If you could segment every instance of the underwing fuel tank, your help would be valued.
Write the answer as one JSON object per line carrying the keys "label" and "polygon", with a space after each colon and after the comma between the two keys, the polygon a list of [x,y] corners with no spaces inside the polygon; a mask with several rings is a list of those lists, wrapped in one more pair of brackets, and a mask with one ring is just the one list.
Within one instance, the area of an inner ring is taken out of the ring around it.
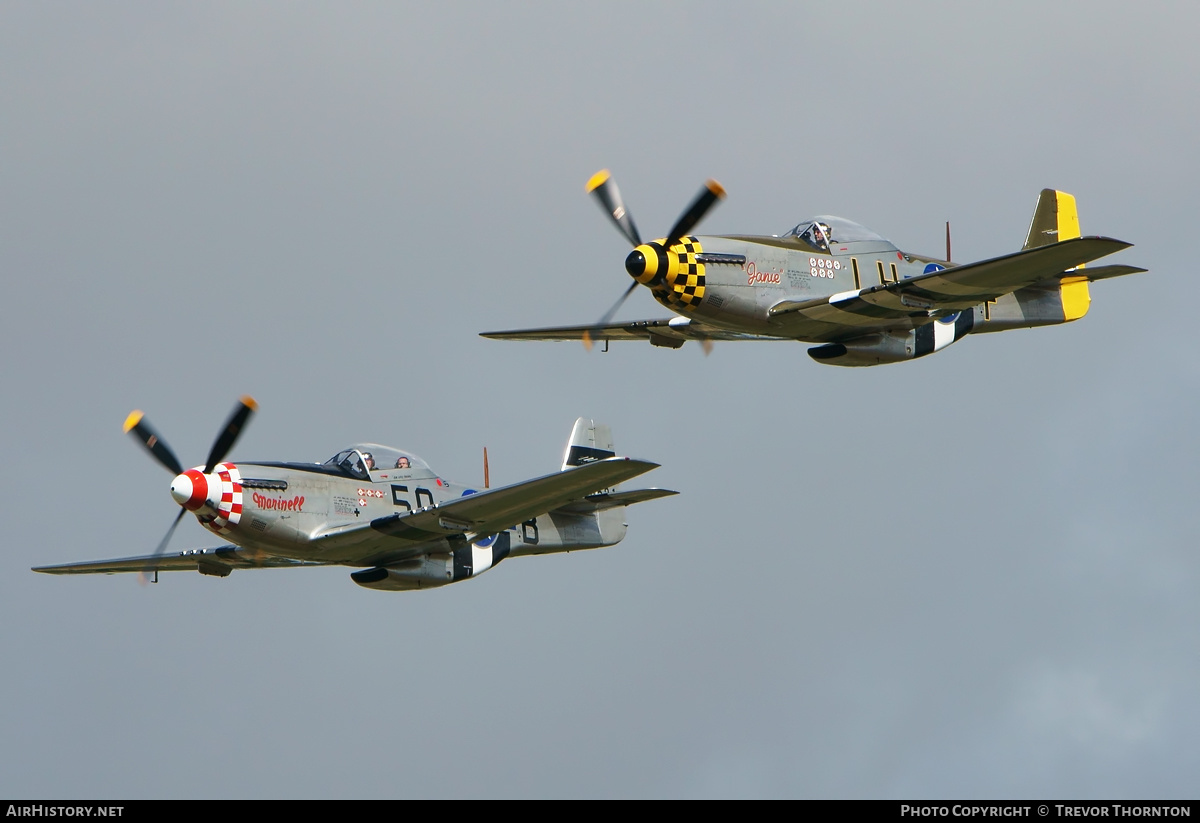
{"label": "underwing fuel tank", "polygon": [[970,333],[974,325],[974,312],[962,311],[910,330],[875,333],[837,343],[830,343],[808,349],[808,354],[817,362],[830,365],[853,367],[864,367],[912,360],[943,349]]}

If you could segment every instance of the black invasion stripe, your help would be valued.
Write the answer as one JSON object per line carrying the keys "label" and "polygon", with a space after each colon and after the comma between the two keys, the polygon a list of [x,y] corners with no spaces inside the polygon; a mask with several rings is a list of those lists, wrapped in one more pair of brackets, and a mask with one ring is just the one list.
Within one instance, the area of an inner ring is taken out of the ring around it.
{"label": "black invasion stripe", "polygon": [[955,322],[955,338],[956,340],[967,335],[973,330],[974,324],[974,308],[960,312]]}
{"label": "black invasion stripe", "polygon": [[509,555],[511,547],[511,539],[509,533],[506,531],[500,533],[497,537],[493,545],[493,566],[497,564]]}
{"label": "black invasion stripe", "polygon": [[469,544],[453,551],[453,575],[452,579],[455,581],[468,578],[473,575],[472,548]]}
{"label": "black invasion stripe", "polygon": [[571,466],[577,466],[596,461],[614,457],[615,453],[610,450],[606,450],[590,447],[576,445],[572,445],[569,450],[566,465]]}
{"label": "black invasion stripe", "polygon": [[914,358],[919,358],[934,351],[935,343],[935,332],[933,323],[928,323],[919,327],[915,331],[915,335]]}

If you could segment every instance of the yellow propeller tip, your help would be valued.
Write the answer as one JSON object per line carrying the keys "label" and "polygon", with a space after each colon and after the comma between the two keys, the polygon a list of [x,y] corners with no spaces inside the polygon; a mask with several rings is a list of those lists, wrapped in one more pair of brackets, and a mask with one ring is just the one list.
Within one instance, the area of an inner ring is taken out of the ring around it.
{"label": "yellow propeller tip", "polygon": [[257,402],[253,398],[248,395],[240,397],[242,403],[253,411],[257,411],[258,407]]}
{"label": "yellow propeller tip", "polygon": [[586,192],[590,193],[600,186],[604,184],[611,176],[608,169],[602,169],[591,177],[586,184]]}
{"label": "yellow propeller tip", "polygon": [[706,185],[709,190],[715,195],[720,198],[724,198],[726,196],[726,192],[723,186],[713,179],[709,179]]}
{"label": "yellow propeller tip", "polygon": [[589,332],[585,332],[582,338],[582,342],[586,350],[590,351],[592,349],[593,343]]}
{"label": "yellow propeller tip", "polygon": [[123,430],[126,434],[135,427],[140,422],[144,415],[142,411],[138,410],[133,410],[127,417],[123,425]]}

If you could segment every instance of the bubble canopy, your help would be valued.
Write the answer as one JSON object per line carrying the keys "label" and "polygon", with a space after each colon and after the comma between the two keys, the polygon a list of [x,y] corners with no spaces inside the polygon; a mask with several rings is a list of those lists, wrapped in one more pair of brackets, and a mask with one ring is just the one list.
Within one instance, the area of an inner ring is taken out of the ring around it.
{"label": "bubble canopy", "polygon": [[428,464],[420,457],[410,452],[377,444],[366,443],[354,445],[339,452],[329,459],[323,465],[336,468],[351,476],[361,479],[368,479],[368,469],[373,472],[395,473],[401,475],[408,471],[431,472]]}
{"label": "bubble canopy", "polygon": [[814,231],[825,234],[829,243],[842,243],[860,241],[882,241],[887,242],[885,238],[862,225],[847,219],[830,215],[819,215],[801,222],[783,236],[792,236],[806,239],[813,235]]}

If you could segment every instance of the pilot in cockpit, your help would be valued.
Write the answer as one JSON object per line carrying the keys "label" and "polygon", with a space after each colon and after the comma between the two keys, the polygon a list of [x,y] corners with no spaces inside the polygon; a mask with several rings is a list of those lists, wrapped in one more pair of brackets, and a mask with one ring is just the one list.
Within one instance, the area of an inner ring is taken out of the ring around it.
{"label": "pilot in cockpit", "polygon": [[374,471],[376,467],[373,455],[369,452],[363,452],[362,454],[365,465],[368,471]]}
{"label": "pilot in cockpit", "polygon": [[401,456],[396,460],[395,468],[400,469],[407,469],[411,468],[410,461],[407,456]]}
{"label": "pilot in cockpit", "polygon": [[829,246],[832,241],[830,226],[818,221],[813,223],[809,233],[809,238],[811,243],[818,248],[827,252],[829,251]]}

